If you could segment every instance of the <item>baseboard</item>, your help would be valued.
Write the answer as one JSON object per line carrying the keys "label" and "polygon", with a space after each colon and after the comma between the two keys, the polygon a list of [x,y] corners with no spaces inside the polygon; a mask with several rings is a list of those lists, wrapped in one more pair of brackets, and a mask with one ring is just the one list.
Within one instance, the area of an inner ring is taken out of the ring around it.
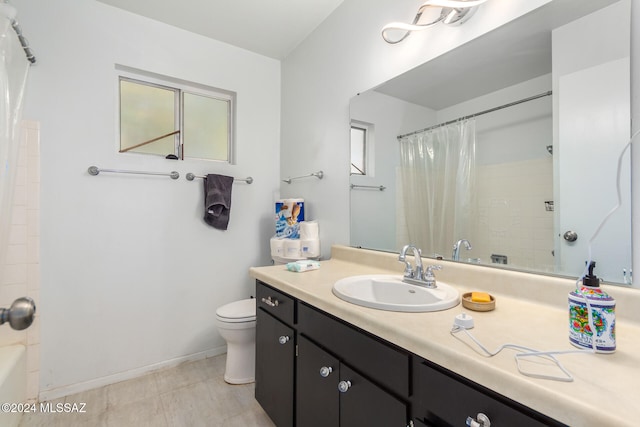
{"label": "baseboard", "polygon": [[70,395],[116,383],[123,381],[133,379],[160,370],[174,367],[185,362],[198,360],[219,355],[226,352],[226,346],[224,345],[212,349],[164,361],[138,368],[82,382],[46,390],[41,390],[39,394],[39,401],[44,402]]}

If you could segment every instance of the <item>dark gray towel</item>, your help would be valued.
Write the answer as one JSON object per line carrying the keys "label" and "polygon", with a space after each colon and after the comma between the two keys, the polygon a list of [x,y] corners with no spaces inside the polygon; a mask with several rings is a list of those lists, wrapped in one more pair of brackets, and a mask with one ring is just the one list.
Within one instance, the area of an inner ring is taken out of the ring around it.
{"label": "dark gray towel", "polygon": [[226,230],[228,225],[231,205],[231,198],[232,186],[234,178],[228,176],[213,174],[208,174],[204,179],[204,209],[205,207],[204,218],[205,222],[217,229]]}

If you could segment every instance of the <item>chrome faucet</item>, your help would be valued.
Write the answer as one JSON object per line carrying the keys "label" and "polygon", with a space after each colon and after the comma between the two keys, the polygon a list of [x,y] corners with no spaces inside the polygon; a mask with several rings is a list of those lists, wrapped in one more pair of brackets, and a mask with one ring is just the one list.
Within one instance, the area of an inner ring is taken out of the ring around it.
{"label": "chrome faucet", "polygon": [[[405,263],[404,278],[417,279],[421,279],[423,272],[423,267],[421,257],[421,250],[412,245],[405,245],[402,249],[399,255],[398,260]],[[413,253],[416,267],[414,271],[410,263],[406,259],[406,254],[409,249],[411,249]]]}
{"label": "chrome faucet", "polygon": [[[424,270],[421,257],[421,250],[412,245],[405,245],[402,249],[399,255],[398,260],[405,263],[405,269],[403,278],[403,282],[431,288],[436,288],[435,276],[433,274],[433,270],[438,270],[442,267],[438,265],[427,267],[426,271]],[[411,263],[406,260],[406,254],[409,249],[411,249],[413,253],[415,261],[415,270],[412,268]]]}
{"label": "chrome faucet", "polygon": [[465,247],[468,251],[472,249],[471,245],[468,240],[464,239],[460,239],[454,244],[453,249],[452,260],[457,261],[459,261],[459,257],[460,245],[464,243]]}

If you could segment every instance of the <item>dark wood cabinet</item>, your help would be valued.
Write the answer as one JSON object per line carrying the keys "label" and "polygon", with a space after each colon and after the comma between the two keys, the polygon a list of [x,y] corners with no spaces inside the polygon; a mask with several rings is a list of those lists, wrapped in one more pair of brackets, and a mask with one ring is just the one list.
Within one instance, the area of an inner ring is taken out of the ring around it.
{"label": "dark wood cabinet", "polygon": [[[256,332],[256,376],[255,395],[257,400],[275,424],[279,427],[290,427],[294,425],[294,404],[295,398],[294,391],[295,355],[296,337],[293,327],[283,322],[279,317],[287,318],[293,314],[293,299],[284,299],[281,294],[279,300],[272,295],[262,295],[257,291],[258,301]],[[283,307],[287,308],[280,312],[275,309]],[[265,298],[266,304],[261,298]],[[279,316],[282,311],[283,316]]]}
{"label": "dark wood cabinet", "polygon": [[[398,348],[300,301],[298,307],[298,332],[299,336],[297,366],[297,426],[316,426],[320,427],[365,425],[372,427],[407,426],[409,418],[409,353]],[[322,403],[325,413],[310,415],[304,411],[319,412],[312,406]]]}
{"label": "dark wood cabinet", "polygon": [[512,426],[531,427],[564,425],[508,398],[458,375],[316,308],[257,281],[258,302],[256,336],[256,399],[278,427],[336,427],[340,426],[395,427],[415,426],[444,427],[466,425],[468,417],[476,419],[480,413],[486,415],[494,426]]}
{"label": "dark wood cabinet", "polygon": [[341,361],[355,368],[363,374],[398,396],[409,396],[410,366],[410,353],[371,334],[319,310],[301,301],[298,305],[298,332],[307,337],[339,357]]}
{"label": "dark wood cabinet", "polygon": [[409,353],[399,349],[272,288],[258,280],[256,294],[258,302],[256,333],[256,399],[277,426],[323,427],[365,425],[369,427],[406,427],[409,422]]}
{"label": "dark wood cabinet", "polygon": [[297,426],[312,427],[364,426],[373,427],[388,427],[392,426],[403,427],[408,424],[408,402],[398,399],[346,364],[305,337],[300,335],[298,342],[296,406]]}

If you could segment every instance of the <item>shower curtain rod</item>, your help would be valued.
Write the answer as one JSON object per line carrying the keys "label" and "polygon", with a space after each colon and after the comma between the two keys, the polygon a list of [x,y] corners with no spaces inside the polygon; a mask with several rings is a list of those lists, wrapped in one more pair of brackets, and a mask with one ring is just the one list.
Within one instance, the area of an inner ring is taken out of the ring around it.
{"label": "shower curtain rod", "polygon": [[506,108],[530,101],[547,96],[553,95],[551,90],[546,92],[542,93],[526,98],[512,102],[496,107],[489,109],[481,111],[477,113],[465,116],[459,118],[435,125],[419,130],[415,131],[405,134],[397,136],[397,140],[398,139],[413,135],[433,129],[450,124],[460,121],[470,119],[482,115]]}
{"label": "shower curtain rod", "polygon": [[12,27],[14,30],[25,53],[27,60],[32,64],[36,63],[36,58],[32,51],[26,38],[23,36],[21,28],[18,22],[14,19],[12,19],[11,22]]}

